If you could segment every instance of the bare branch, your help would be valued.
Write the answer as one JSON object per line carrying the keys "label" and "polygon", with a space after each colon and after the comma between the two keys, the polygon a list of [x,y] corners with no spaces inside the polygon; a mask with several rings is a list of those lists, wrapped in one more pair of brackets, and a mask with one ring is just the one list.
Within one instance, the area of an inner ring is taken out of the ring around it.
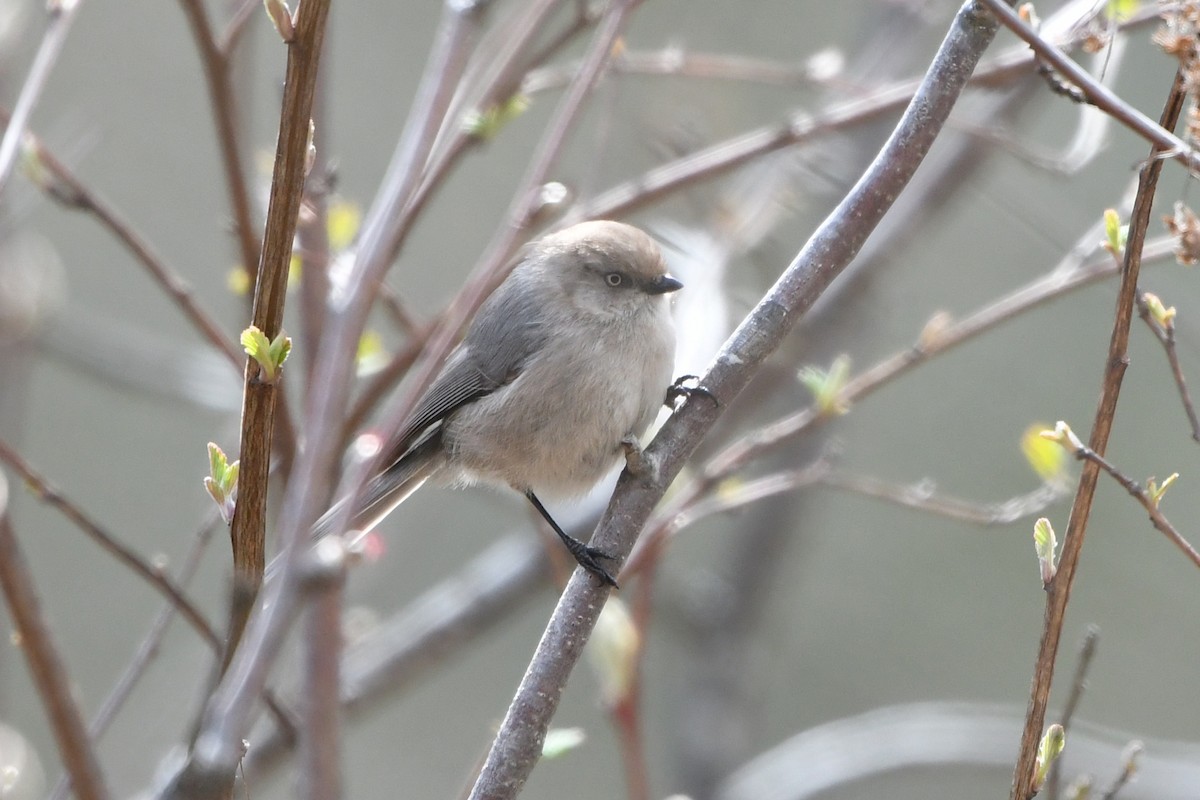
{"label": "bare branch", "polygon": [[[1174,141],[1163,144],[1160,137],[1152,139],[1151,157],[1140,172],[1138,189],[1130,222],[1121,281],[1109,348],[1103,373],[1101,395],[1089,439],[1089,447],[1100,456],[1104,454],[1113,423],[1127,360],[1128,341],[1145,239],[1158,178],[1162,169],[1164,148],[1175,147],[1178,140],[1166,132],[1174,129],[1186,98],[1184,74],[1178,70],[1161,116],[1161,123],[1153,127]],[[1066,609],[1084,539],[1100,468],[1093,462],[1085,462],[1073,504],[1057,573],[1048,587],[1044,623],[1032,684],[1029,703],[1011,790],[1011,800],[1029,800],[1035,793],[1033,786],[1038,743],[1041,736]],[[1090,82],[1086,87],[1072,71],[1081,72],[1068,60],[1059,58],[1053,65],[1092,96],[1110,96],[1107,90]],[[1018,35],[1036,37],[1007,7],[992,0],[983,0],[1009,27],[1018,29]],[[1059,52],[1040,42],[1034,46],[1048,61]]]}
{"label": "bare branch", "polygon": [[57,0],[47,4],[48,18],[47,26],[33,64],[22,88],[7,128],[0,143],[0,192],[1,196],[13,169],[31,114],[57,60],[76,14],[83,0]]}
{"label": "bare branch", "polygon": [[[701,396],[692,399],[665,425],[646,453],[660,471],[656,479],[636,478],[624,473],[592,543],[623,560],[663,492],[722,411],[728,407],[798,319],[850,261],[909,180],[932,144],[997,28],[994,20],[966,5],[960,12],[901,121],[865,175],[798,254],[794,261],[726,344],[701,383],[719,400],[720,406]],[[498,733],[471,797],[477,800],[511,798],[519,792],[540,757],[542,742],[568,677],[599,614],[608,590],[577,569],[557,606]]]}
{"label": "bare branch", "polygon": [[8,511],[7,479],[0,472],[0,582],[31,676],[44,705],[64,764],[71,776],[76,794],[82,800],[106,800],[110,795],[81,713],[74,699],[73,684],[50,634],[30,571],[12,529]]}

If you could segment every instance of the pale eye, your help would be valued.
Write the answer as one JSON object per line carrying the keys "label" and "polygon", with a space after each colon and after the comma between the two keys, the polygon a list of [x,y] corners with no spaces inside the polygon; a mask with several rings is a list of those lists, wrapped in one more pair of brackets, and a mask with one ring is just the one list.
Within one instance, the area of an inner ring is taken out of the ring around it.
{"label": "pale eye", "polygon": [[624,276],[618,272],[610,272],[605,275],[605,282],[611,287],[618,287],[624,282]]}

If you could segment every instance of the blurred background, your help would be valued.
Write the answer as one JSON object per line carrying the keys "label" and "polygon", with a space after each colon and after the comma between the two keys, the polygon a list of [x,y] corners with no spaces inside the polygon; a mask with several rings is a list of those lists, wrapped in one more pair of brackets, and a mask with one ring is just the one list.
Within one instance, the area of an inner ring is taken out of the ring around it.
{"label": "blurred background", "polygon": [[[826,487],[798,491],[698,522],[675,536],[654,577],[654,612],[644,641],[641,710],[651,797],[822,798],[1007,796],[1045,604],[1030,535],[1033,519],[984,527]],[[18,174],[0,204],[0,436],[120,539],[173,570],[192,546],[210,504],[202,486],[209,440],[237,452],[240,376],[212,353],[155,283],[92,217],[59,207]],[[959,318],[1048,273],[1126,192],[1149,146],[1117,127],[1097,132],[1093,156],[1068,175],[1066,149],[1084,121],[1080,109],[1033,77],[972,92],[920,174],[918,186],[700,450],[701,458],[757,426],[811,403],[796,371],[849,356],[852,374],[912,345],[937,311]],[[603,80],[554,177],[585,199],[678,155],[863,96],[881,83],[919,77],[957,9],[955,3],[647,0],[628,25],[621,55],[730,55],[792,68],[791,78],[738,80],[618,68]],[[239,264],[201,64],[179,5],[146,1],[84,4],[32,119],[32,132],[145,235],[232,339],[248,322],[247,299],[230,288]],[[843,415],[750,468],[748,476],[803,466],[830,452],[841,473],[883,480],[918,497],[950,495],[987,507],[1039,488],[1018,442],[1029,425],[1066,420],[1086,439],[1108,344],[1115,283],[1101,281],[1022,315],[890,383]],[[1088,723],[1068,742],[1064,779],[1086,771],[1103,787],[1119,772],[1126,741],[1145,740],[1146,767],[1121,797],[1196,797],[1200,576],[1116,484],[1102,480],[1065,630],[1050,719],[1062,708],[1085,629],[1101,631],[1078,718]],[[629,219],[659,235],[688,287],[680,296],[682,371],[698,372],[866,165],[896,117],[888,113],[680,191]],[[428,657],[423,669],[354,713],[345,730],[347,797],[457,797],[469,784],[557,598],[555,583],[542,577],[494,611],[482,630]],[[369,206],[404,121],[441,12],[437,3],[335,3],[323,67],[323,155],[335,166],[337,202]],[[162,606],[158,596],[26,491],[9,471],[13,520],[88,717],[98,709]],[[362,643],[498,540],[538,541],[522,499],[483,490],[421,492],[383,526],[383,554],[352,572],[346,636]],[[451,175],[407,241],[387,282],[420,323],[431,320],[461,284],[500,222],[560,90],[548,87]],[[177,622],[98,749],[115,793],[124,797],[149,787],[160,761],[184,738],[205,692],[212,654]],[[1137,325],[1109,457],[1134,479],[1182,473],[1162,507],[1187,536],[1200,515],[1196,449],[1161,348],[1145,327]],[[525,798],[625,797],[619,745],[593,669],[579,666],[554,724],[585,731],[585,743],[537,767]],[[265,205],[286,50],[256,7],[237,71],[248,164]],[[0,721],[40,759],[45,779],[23,766],[12,797],[43,796],[59,777],[56,749],[16,645],[0,655]],[[1079,56],[1134,105],[1156,119],[1176,64],[1149,42],[1154,23],[1130,28],[1121,58]],[[42,3],[3,0],[0,99],[11,109],[45,25]],[[1180,355],[1187,376],[1200,376],[1199,290],[1191,270],[1167,260],[1147,268],[1142,285],[1179,309]],[[223,620],[231,575],[223,531],[217,532],[188,591],[214,620]],[[257,798],[292,796],[287,769],[264,770],[249,786]],[[1189,177],[1169,164],[1159,189],[1158,212],[1189,196]],[[386,353],[401,349],[404,337],[382,317],[374,324]],[[1065,532],[1069,494],[1039,512]],[[568,68],[586,47],[586,34],[550,63]],[[488,22],[501,25],[523,2],[496,2]],[[286,661],[275,684],[286,689],[295,667]],[[1003,32],[988,56],[1016,46]],[[209,4],[213,19],[227,19],[226,4]],[[286,328],[300,329],[293,297]],[[583,4],[563,3],[561,22]]]}

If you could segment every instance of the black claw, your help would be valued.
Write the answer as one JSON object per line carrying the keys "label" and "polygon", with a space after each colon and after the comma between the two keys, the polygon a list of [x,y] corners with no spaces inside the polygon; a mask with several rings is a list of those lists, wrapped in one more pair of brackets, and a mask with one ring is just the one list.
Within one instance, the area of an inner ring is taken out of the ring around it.
{"label": "black claw", "polygon": [[584,543],[572,537],[563,530],[548,512],[533,492],[528,490],[523,493],[538,512],[556,533],[578,564],[605,584],[614,588],[620,588],[610,572],[600,565],[598,559],[614,561],[614,557],[598,549]]}
{"label": "black claw", "polygon": [[599,563],[598,559],[615,560],[612,556],[602,551],[569,536],[563,536],[562,541],[579,565],[596,577],[603,583],[614,588],[620,588],[612,574]]}
{"label": "black claw", "polygon": [[699,376],[689,374],[678,377],[667,389],[664,405],[673,410],[677,407],[677,402],[680,398],[689,399],[696,395],[701,395],[712,401],[715,405],[719,405],[719,401],[711,391],[701,385],[689,386],[685,384],[691,381],[699,381]]}

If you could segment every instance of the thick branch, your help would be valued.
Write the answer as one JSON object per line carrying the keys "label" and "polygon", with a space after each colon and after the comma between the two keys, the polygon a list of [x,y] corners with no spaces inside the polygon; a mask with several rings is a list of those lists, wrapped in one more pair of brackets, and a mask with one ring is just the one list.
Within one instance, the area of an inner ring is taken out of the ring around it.
{"label": "thick branch", "polygon": [[[997,28],[995,21],[968,3],[960,12],[899,125],[865,175],[809,241],[774,286],[730,338],[702,382],[720,400],[720,406],[703,397],[693,398],[664,427],[647,452],[660,469],[656,481],[641,480],[625,473],[591,544],[624,558],[665,489],[722,411],[726,410],[799,318],[852,259],[911,177],[929,149]],[[542,741],[567,679],[600,612],[608,590],[577,569],[560,600],[506,716],[471,795],[474,800],[512,798],[519,792],[540,757]]]}

